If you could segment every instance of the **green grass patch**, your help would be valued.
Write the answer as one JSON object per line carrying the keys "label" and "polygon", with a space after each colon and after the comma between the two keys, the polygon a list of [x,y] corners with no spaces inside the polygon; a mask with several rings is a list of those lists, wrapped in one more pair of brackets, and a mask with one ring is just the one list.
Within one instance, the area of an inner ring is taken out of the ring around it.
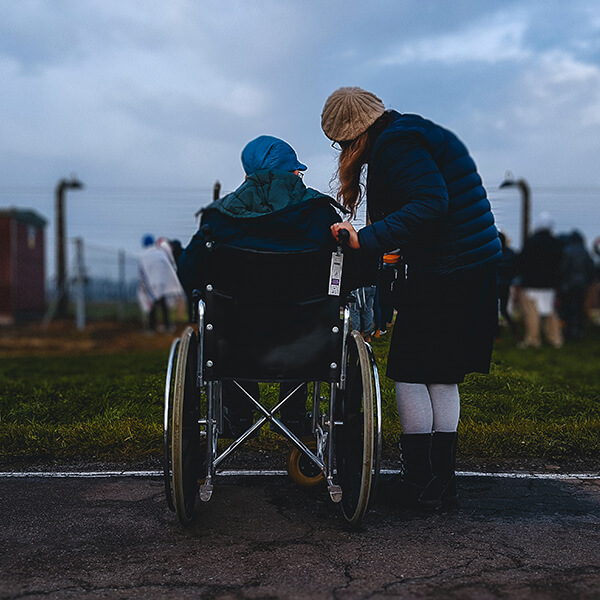
{"label": "green grass patch", "polygon": [[0,380],[0,458],[64,459],[69,458],[128,459],[140,458],[159,454],[162,441],[162,412],[164,393],[164,373],[168,352],[154,350],[145,352],[130,352],[119,354],[58,357],[3,358]]}
{"label": "green grass patch", "polygon": [[[54,357],[3,358],[0,374],[0,459],[66,460],[75,459],[113,460],[138,460],[162,455],[163,384],[168,350],[145,350],[125,353]],[[600,458],[600,328],[590,329],[582,341],[570,344],[559,350],[548,348],[519,350],[512,339],[504,339],[495,347],[491,375],[470,375],[461,387],[460,457],[497,463],[507,459],[534,459],[552,461],[585,459],[589,464]],[[382,384],[384,419],[384,452],[393,453],[401,433],[396,412],[393,383],[384,376],[390,334],[372,341]],[[283,444],[279,436],[263,427],[259,441],[250,441],[254,449],[260,444],[276,450]],[[277,400],[276,386],[263,386],[263,397],[271,404]]]}

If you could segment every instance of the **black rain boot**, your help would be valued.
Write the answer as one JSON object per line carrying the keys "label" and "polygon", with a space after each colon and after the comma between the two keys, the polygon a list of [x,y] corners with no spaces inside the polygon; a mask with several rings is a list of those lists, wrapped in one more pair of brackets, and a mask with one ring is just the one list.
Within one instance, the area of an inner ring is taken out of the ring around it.
{"label": "black rain boot", "polygon": [[434,432],[432,436],[431,449],[431,463],[434,477],[420,497],[420,503],[427,508],[449,508],[456,507],[458,503],[455,472],[456,458],[457,432]]}
{"label": "black rain boot", "polygon": [[432,479],[433,475],[430,459],[431,434],[401,434],[400,446],[404,470],[397,487],[400,502],[403,507],[417,508],[421,506],[420,497]]}

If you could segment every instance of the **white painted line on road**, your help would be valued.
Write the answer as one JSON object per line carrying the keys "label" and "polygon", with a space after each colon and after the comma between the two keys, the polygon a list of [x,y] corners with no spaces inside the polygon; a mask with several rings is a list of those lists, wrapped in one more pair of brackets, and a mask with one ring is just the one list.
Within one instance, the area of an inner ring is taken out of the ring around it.
{"label": "white painted line on road", "polygon": [[585,479],[600,480],[600,473],[537,473],[515,472],[461,472],[457,471],[456,475],[460,477],[486,477],[499,478],[522,479],[544,479],[557,480],[580,479]]}
{"label": "white painted line on road", "polygon": [[[162,477],[164,472],[153,470],[142,470],[138,471],[93,471],[73,472],[67,471],[45,472],[0,472],[0,478],[101,478],[134,477]],[[600,480],[600,473],[539,473],[517,472],[483,472],[457,471],[457,477],[483,477],[517,479],[543,479],[558,480],[581,479]],[[287,471],[281,470],[226,470],[217,472],[219,476],[287,476]],[[393,475],[399,474],[399,470],[387,469],[382,469],[380,474]]]}
{"label": "white painted line on road", "polygon": [[42,472],[31,471],[27,472],[0,472],[0,478],[25,478],[29,477],[52,478],[101,478],[124,477],[155,477],[163,475],[162,471],[100,471],[78,472]]}

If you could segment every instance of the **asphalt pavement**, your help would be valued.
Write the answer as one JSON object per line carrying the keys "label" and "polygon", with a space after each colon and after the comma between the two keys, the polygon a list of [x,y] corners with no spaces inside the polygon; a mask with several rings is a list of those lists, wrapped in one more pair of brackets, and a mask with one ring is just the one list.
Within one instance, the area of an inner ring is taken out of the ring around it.
{"label": "asphalt pavement", "polygon": [[389,498],[387,486],[382,483],[378,498],[359,529],[348,530],[339,507],[331,502],[323,489],[298,488],[287,476],[228,476],[217,479],[212,500],[199,506],[198,518],[185,530],[166,506],[161,479],[154,477],[53,478],[31,477],[0,479],[0,599],[132,598],[305,599],[401,598],[406,599],[600,599],[600,479],[551,479],[464,475],[460,477],[461,508],[450,512],[426,514],[399,510]]}

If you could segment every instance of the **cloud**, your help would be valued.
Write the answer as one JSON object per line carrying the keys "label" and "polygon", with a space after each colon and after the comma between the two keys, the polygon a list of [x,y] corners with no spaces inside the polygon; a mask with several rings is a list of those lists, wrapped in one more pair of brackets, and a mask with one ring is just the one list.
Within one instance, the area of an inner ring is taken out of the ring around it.
{"label": "cloud", "polygon": [[483,132],[475,137],[479,163],[483,171],[498,177],[507,168],[519,173],[534,183],[548,185],[598,185],[600,181],[595,163],[599,152],[600,128],[600,66],[564,50],[550,50],[535,57],[526,68],[518,71],[513,79],[504,86],[496,104],[481,107],[472,114],[470,130]]}
{"label": "cloud", "polygon": [[561,51],[552,51],[541,56],[535,67],[525,71],[515,84],[521,100],[515,108],[515,114],[520,124],[530,129],[554,129],[557,123],[566,122],[571,131],[585,133],[586,129],[600,125],[600,66],[577,58],[569,53]]}
{"label": "cloud", "polygon": [[524,41],[527,28],[527,21],[521,18],[500,13],[468,25],[451,33],[438,35],[415,40],[409,40],[388,49],[376,61],[383,66],[436,62],[452,65],[465,62],[482,62],[491,64],[506,61],[522,60],[531,56],[531,51],[526,48]]}
{"label": "cloud", "polygon": [[[5,84],[0,92],[3,109],[0,119],[0,149],[10,157],[0,166],[2,179],[28,171],[31,178],[46,181],[49,172],[58,170],[63,161],[79,172],[95,172],[98,178],[110,174],[111,182],[116,180],[167,183],[167,178],[197,180],[198,164],[206,164],[211,180],[218,175],[217,165],[229,164],[222,154],[230,152],[233,133],[237,161],[238,136],[245,123],[264,119],[272,103],[269,87],[249,69],[246,73],[236,60],[228,70],[223,40],[228,21],[224,17],[218,26],[189,3],[116,3],[90,2],[85,4],[58,2],[50,7],[44,3],[23,1],[23,11],[5,11],[0,30],[11,33],[0,46],[0,76]],[[29,166],[13,170],[15,161]],[[264,60],[268,49],[263,41]],[[84,36],[81,24],[86,23]]]}
{"label": "cloud", "polygon": [[[51,190],[56,179],[75,171],[87,186],[79,201],[106,186],[210,188],[218,178],[227,192],[237,187],[243,176],[239,156],[245,142],[264,132],[289,140],[309,167],[307,184],[327,191],[336,158],[320,129],[319,116],[326,97],[339,85],[360,85],[378,94],[387,105],[408,112],[418,112],[457,132],[472,151],[485,176],[497,180],[508,168],[533,180],[600,182],[596,162],[600,151],[599,14],[596,0],[509,0],[496,3],[477,0],[374,0],[370,3],[344,0],[307,0],[302,4],[288,0],[200,0],[85,0],[22,0],[0,3],[0,155],[0,186],[39,185]],[[139,201],[134,197],[105,210],[107,222],[116,215],[124,226],[138,227],[136,221],[122,215]],[[145,205],[136,212],[153,219],[153,210]],[[99,191],[93,202],[107,207]],[[103,229],[96,220],[90,236]]]}

